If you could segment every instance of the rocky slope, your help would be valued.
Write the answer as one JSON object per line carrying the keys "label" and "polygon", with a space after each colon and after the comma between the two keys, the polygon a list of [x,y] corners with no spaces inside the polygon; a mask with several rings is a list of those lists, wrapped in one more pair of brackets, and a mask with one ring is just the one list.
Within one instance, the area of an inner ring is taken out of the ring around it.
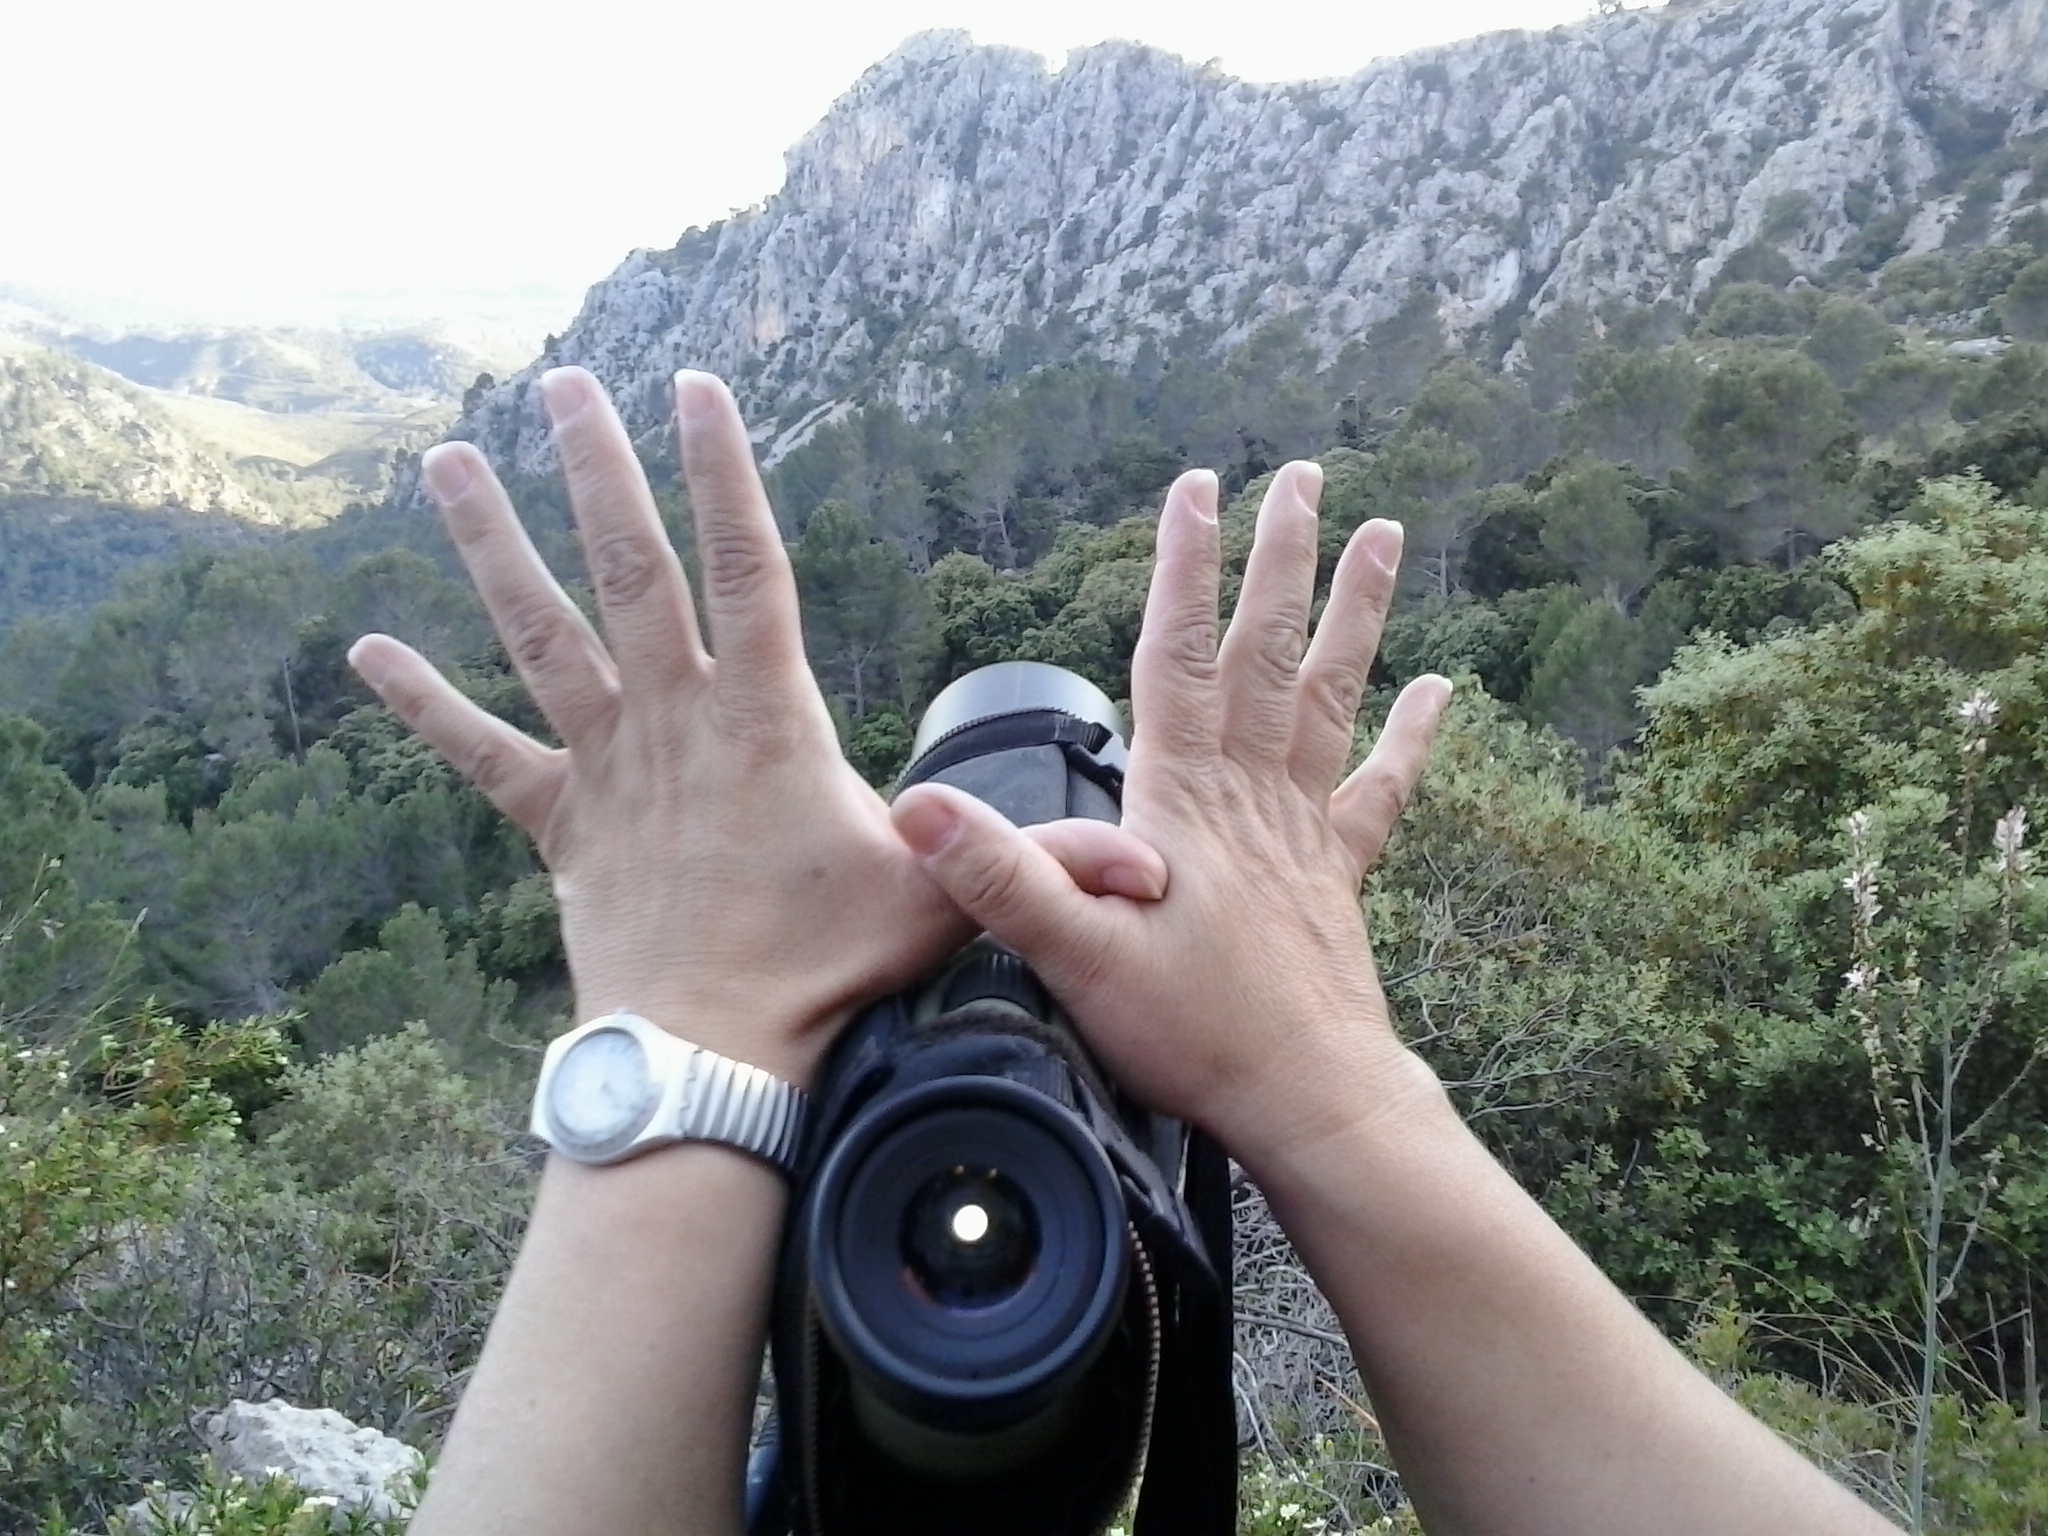
{"label": "rocky slope", "polygon": [[138,508],[168,507],[264,522],[277,522],[276,514],[209,447],[194,440],[154,406],[140,390],[109,373],[62,354],[14,345],[0,347],[0,494],[23,493]]}
{"label": "rocky slope", "polygon": [[786,185],[761,208],[686,234],[672,251],[639,251],[591,291],[578,321],[541,362],[476,403],[458,428],[505,466],[540,473],[551,463],[531,376],[551,362],[583,362],[608,380],[639,433],[660,433],[670,370],[706,366],[733,380],[771,455],[845,402],[891,396],[912,414],[930,413],[1025,336],[1064,351],[1130,361],[1146,341],[1227,349],[1274,315],[1297,314],[1329,352],[1397,310],[1419,284],[1434,291],[1452,328],[1500,353],[1519,318],[1563,302],[1695,300],[1733,253],[1759,242],[1779,247],[1799,271],[1997,238],[2048,199],[2048,0],[1737,0],[1608,15],[1546,33],[1502,32],[1313,84],[1255,85],[1133,45],[1080,51],[1056,74],[1034,56],[941,33],[919,36],[863,77],[788,155]]}

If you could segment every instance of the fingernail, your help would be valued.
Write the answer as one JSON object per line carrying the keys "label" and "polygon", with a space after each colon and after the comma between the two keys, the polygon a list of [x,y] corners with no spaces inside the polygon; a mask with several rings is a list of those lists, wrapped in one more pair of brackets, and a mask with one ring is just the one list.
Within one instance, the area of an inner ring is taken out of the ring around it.
{"label": "fingernail", "polygon": [[357,641],[347,652],[347,659],[352,668],[374,689],[381,690],[389,671],[378,659],[378,647],[370,646],[366,637]]}
{"label": "fingernail", "polygon": [[1294,489],[1303,507],[1312,514],[1316,513],[1324,483],[1324,475],[1320,465],[1313,461],[1294,461]]}
{"label": "fingernail", "polygon": [[565,367],[551,370],[542,375],[539,382],[544,404],[552,424],[557,427],[567,424],[591,404],[594,392],[594,379],[581,369]]}
{"label": "fingernail", "polygon": [[1103,869],[1100,877],[1103,888],[1109,892],[1137,900],[1156,900],[1163,895],[1163,889],[1156,873],[1147,871],[1136,865],[1125,863],[1113,863]]}
{"label": "fingernail", "polygon": [[674,388],[679,414],[685,422],[695,426],[707,420],[717,411],[719,382],[715,376],[703,371],[686,369],[677,372],[674,377]]}
{"label": "fingernail", "polygon": [[421,471],[429,493],[440,505],[446,506],[460,497],[470,486],[474,477],[469,451],[464,444],[442,443],[430,448],[422,458]]}
{"label": "fingernail", "polygon": [[928,858],[940,854],[959,832],[962,822],[954,809],[937,795],[923,795],[905,804],[899,802],[896,819],[899,834],[916,854]]}
{"label": "fingernail", "polygon": [[1214,471],[1203,469],[1189,472],[1185,478],[1188,502],[1197,516],[1204,522],[1216,523],[1220,488],[1220,483]]}
{"label": "fingernail", "polygon": [[1371,519],[1363,525],[1360,535],[1367,557],[1385,572],[1392,573],[1398,569],[1404,542],[1404,527],[1397,521],[1386,519]]}

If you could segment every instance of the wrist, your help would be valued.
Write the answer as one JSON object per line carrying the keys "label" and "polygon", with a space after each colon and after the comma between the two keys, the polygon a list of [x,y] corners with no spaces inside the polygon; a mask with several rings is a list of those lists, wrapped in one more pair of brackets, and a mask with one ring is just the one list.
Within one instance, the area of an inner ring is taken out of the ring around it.
{"label": "wrist", "polygon": [[1223,1118],[1209,1127],[1262,1187],[1287,1183],[1294,1176],[1354,1158],[1380,1140],[1407,1140],[1429,1125],[1463,1125],[1434,1071],[1382,1024],[1362,1027],[1353,1022],[1328,1032],[1328,1043],[1309,1052],[1293,1053],[1273,1071],[1247,1083]]}

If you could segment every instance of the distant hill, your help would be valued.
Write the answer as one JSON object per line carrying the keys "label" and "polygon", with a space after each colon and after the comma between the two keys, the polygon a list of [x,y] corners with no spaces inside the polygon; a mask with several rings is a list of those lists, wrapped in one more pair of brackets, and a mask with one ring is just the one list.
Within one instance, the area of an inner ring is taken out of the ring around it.
{"label": "distant hill", "polygon": [[[150,388],[65,350],[25,341],[18,325],[0,343],[0,630],[26,614],[79,612],[106,596],[124,570],[192,546],[241,542],[263,531],[322,524],[352,504],[378,501],[389,491],[399,461],[440,436],[455,413],[454,400],[427,392],[407,393],[362,374],[353,398],[375,400],[387,408],[268,410],[221,395]],[[332,357],[287,345],[181,349],[128,338],[102,349],[147,376],[152,357],[165,369],[156,376],[244,388],[242,392],[308,403],[320,394],[317,368],[282,365],[331,363]],[[369,359],[400,385],[434,382],[432,354],[392,345]]]}
{"label": "distant hill", "polygon": [[274,412],[345,412],[399,414],[457,399],[478,375],[505,366],[422,331],[357,337],[328,332],[239,330],[168,335],[127,334],[106,338],[81,333],[56,337],[49,344],[139,384],[176,393],[215,398]]}
{"label": "distant hill", "polygon": [[195,439],[130,382],[74,357],[45,349],[18,347],[0,354],[0,491],[81,503],[98,502],[131,509],[167,508],[276,524],[289,519],[278,503],[260,497],[218,450]]}
{"label": "distant hill", "polygon": [[0,288],[0,552],[10,567],[0,586],[0,626],[30,607],[69,609],[101,597],[122,568],[189,544],[241,537],[232,525],[281,528],[322,524],[351,505],[383,499],[400,463],[446,431],[466,390],[521,360],[493,344],[460,341],[445,327],[416,327],[360,333],[300,328],[113,328],[102,314],[57,305],[19,289]]}

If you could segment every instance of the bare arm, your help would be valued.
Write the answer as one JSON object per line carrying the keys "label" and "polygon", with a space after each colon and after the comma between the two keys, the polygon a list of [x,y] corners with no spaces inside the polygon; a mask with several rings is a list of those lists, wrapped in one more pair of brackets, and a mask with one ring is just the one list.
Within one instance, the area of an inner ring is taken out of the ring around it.
{"label": "bare arm", "polygon": [[[791,572],[736,408],[721,384],[700,374],[678,376],[678,416],[705,577],[706,636],[622,425],[588,373],[562,368],[542,381],[602,615],[602,640],[541,564],[483,458],[465,443],[435,448],[425,477],[520,676],[565,745],[551,750],[474,707],[424,660],[387,636],[365,637],[351,658],[388,705],[531,835],[554,878],[579,1019],[628,1010],[699,1044],[806,1086],[833,1034],[857,1005],[917,976],[971,931],[894,835],[885,806],[841,758],[832,721],[805,663]],[[461,1533],[732,1533],[738,1531],[741,1466],[763,1344],[770,1272],[786,1198],[780,1176],[728,1148],[694,1144],[604,1169],[551,1160],[508,1288],[413,1529],[421,1536]],[[1064,826],[1045,835],[1085,884],[1106,864],[1118,886],[1155,894],[1164,877],[1157,855],[1114,829]]]}
{"label": "bare arm", "polygon": [[988,809],[941,787],[909,791],[894,810],[899,830],[961,907],[1040,969],[1117,1076],[1149,1103],[1214,1131],[1255,1176],[1341,1317],[1417,1508],[1433,1531],[1448,1533],[1866,1533],[1891,1528],[1752,1420],[1676,1353],[1468,1133],[1428,1069],[1396,1040],[1372,958],[1357,893],[1418,777],[1450,687],[1422,678],[1404,691],[1368,761],[1339,785],[1400,553],[1399,525],[1368,522],[1342,557],[1324,616],[1309,640],[1319,474],[1308,464],[1281,472],[1263,506],[1237,612],[1220,640],[1214,477],[1186,475],[1170,493],[1132,686],[1136,728],[1124,823],[1166,856],[1169,886],[1157,904],[1089,895]]}

